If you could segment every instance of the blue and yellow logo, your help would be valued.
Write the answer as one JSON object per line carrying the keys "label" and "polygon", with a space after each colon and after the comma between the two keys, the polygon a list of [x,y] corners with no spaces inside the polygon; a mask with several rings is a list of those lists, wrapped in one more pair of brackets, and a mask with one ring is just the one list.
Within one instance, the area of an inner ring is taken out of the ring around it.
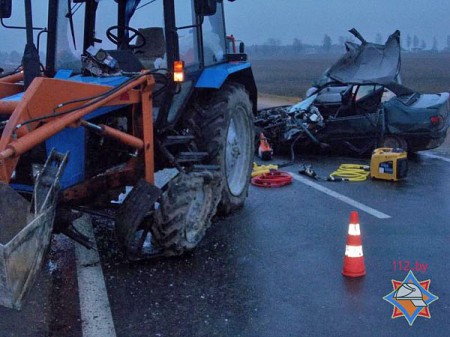
{"label": "blue and yellow logo", "polygon": [[392,317],[392,319],[404,316],[411,327],[415,320],[419,316],[427,318],[431,318],[429,307],[430,304],[439,298],[429,291],[431,280],[422,281],[418,281],[411,270],[409,273],[403,281],[392,280],[393,291],[384,297],[382,298],[394,306]]}

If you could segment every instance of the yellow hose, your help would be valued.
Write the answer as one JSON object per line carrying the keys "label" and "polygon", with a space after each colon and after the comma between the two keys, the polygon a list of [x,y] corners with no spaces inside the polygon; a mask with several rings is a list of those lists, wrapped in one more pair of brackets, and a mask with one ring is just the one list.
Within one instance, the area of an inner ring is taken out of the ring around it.
{"label": "yellow hose", "polygon": [[272,165],[274,164],[266,165],[258,165],[255,163],[253,163],[253,170],[251,174],[251,176],[252,178],[263,174],[268,173],[272,170],[276,170],[278,169],[278,165]]}
{"label": "yellow hose", "polygon": [[354,164],[341,164],[337,170],[330,174],[330,177],[338,178],[342,178],[349,181],[357,182],[364,181],[368,178],[370,172],[370,167],[366,165]]}

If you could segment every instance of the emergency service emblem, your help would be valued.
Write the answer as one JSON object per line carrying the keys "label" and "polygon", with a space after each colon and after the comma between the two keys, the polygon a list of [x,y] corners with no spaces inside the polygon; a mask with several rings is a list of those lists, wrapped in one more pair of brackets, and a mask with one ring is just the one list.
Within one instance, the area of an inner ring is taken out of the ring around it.
{"label": "emergency service emblem", "polygon": [[393,291],[384,297],[382,298],[394,306],[392,315],[392,319],[404,316],[411,327],[415,320],[419,316],[427,318],[431,318],[429,305],[438,299],[438,297],[430,292],[429,289],[431,281],[430,279],[423,281],[418,281],[412,271],[411,270],[403,281],[391,280],[393,288]]}

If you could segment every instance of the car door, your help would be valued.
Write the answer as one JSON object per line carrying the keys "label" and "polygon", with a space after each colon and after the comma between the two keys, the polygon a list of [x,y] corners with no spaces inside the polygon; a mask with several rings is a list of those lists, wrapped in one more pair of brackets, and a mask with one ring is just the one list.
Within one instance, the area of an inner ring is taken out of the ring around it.
{"label": "car door", "polygon": [[384,89],[382,86],[373,84],[365,85],[353,85],[351,89],[351,93],[348,98],[343,98],[342,104],[334,116],[328,118],[324,132],[326,133],[326,138],[330,140],[347,140],[369,138],[376,137],[380,132],[382,125],[382,114],[380,110],[381,99],[383,94]]}

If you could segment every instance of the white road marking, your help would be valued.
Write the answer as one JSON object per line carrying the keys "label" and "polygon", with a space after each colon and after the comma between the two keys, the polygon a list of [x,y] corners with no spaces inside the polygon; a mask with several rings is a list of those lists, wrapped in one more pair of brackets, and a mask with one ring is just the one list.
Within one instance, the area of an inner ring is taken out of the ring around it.
{"label": "white road marking", "polygon": [[420,155],[424,155],[423,156],[435,159],[439,159],[450,163],[450,158],[448,158],[440,156],[430,153],[420,153]]}
{"label": "white road marking", "polygon": [[392,217],[388,215],[370,207],[359,202],[327,188],[317,183],[313,182],[308,178],[302,177],[294,173],[289,172],[294,179],[311,187],[330,196],[335,198],[356,208],[371,215],[380,219],[387,219]]}
{"label": "white road marking", "polygon": [[83,337],[115,337],[116,335],[103,274],[96,244],[90,216],[84,215],[74,223],[77,229],[84,234],[88,236],[95,245],[95,249],[89,250],[78,244],[75,249],[76,257],[78,284],[81,316],[82,322],[82,333]]}

